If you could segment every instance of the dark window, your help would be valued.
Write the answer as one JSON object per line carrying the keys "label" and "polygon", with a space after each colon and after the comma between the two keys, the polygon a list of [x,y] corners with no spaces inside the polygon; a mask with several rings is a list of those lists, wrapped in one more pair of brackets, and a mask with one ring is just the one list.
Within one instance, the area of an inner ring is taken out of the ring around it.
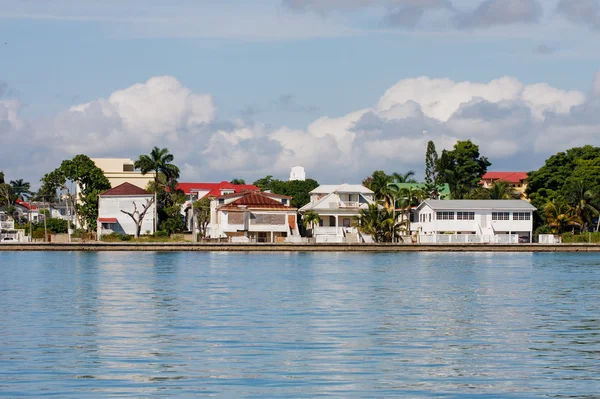
{"label": "dark window", "polygon": [[437,212],[437,220],[454,220],[454,212]]}
{"label": "dark window", "polygon": [[513,215],[513,220],[531,220],[531,214],[528,212],[514,212]]}
{"label": "dark window", "polygon": [[457,220],[474,220],[474,212],[457,212]]}
{"label": "dark window", "polygon": [[492,215],[492,220],[510,220],[509,215],[510,217],[510,213],[508,212],[493,212]]}

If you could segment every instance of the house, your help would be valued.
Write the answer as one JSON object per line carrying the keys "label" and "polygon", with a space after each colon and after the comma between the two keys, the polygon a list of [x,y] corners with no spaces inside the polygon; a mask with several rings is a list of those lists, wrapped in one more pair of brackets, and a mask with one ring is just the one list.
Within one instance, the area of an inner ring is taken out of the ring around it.
{"label": "house", "polygon": [[24,201],[18,198],[15,202],[15,211],[19,214],[19,218],[36,223],[40,220],[40,211],[38,207],[33,203]]}
{"label": "house", "polygon": [[[99,241],[102,236],[114,232],[124,234],[135,235],[139,225],[139,231],[143,234],[150,234],[154,233],[154,195],[141,188],[130,183],[123,183],[115,187],[108,190],[99,195],[98,215],[97,226],[97,237]],[[136,220],[127,214],[125,212],[132,213]]]}
{"label": "house", "polygon": [[296,221],[297,209],[290,206],[291,197],[257,191],[246,191],[242,192],[224,195],[212,198],[211,203],[211,221],[209,227],[209,238],[216,238],[229,237],[232,241],[243,242],[278,242],[299,240],[300,236]]}
{"label": "house", "polygon": [[522,200],[425,200],[417,207],[411,227],[411,231],[418,235],[419,242],[437,243],[442,242],[461,242],[465,243],[484,242],[506,243],[531,242],[533,227],[533,213],[536,209],[529,202]]}
{"label": "house", "polygon": [[194,202],[203,198],[206,197],[212,198],[230,194],[240,193],[248,191],[260,191],[260,188],[253,185],[241,184],[232,184],[226,181],[223,181],[219,183],[179,183],[177,189],[181,190],[186,194],[187,200],[182,206],[181,213],[185,218],[186,222],[185,223],[188,230],[192,230],[191,207]]}
{"label": "house", "polygon": [[27,240],[23,229],[15,229],[15,223],[13,219],[7,214],[3,211],[0,211],[0,242],[7,240],[22,242]]}
{"label": "house", "polygon": [[91,159],[97,167],[101,169],[111,185],[111,187],[116,187],[121,184],[126,182],[143,189],[147,187],[149,182],[154,181],[155,177],[155,172],[150,172],[144,175],[140,172],[135,170],[134,165],[134,161],[128,158],[93,158]]}
{"label": "house", "polygon": [[528,176],[527,172],[488,172],[483,175],[479,184],[484,188],[489,189],[498,181],[504,181],[508,183],[513,193],[521,199],[527,200],[527,197],[525,193],[527,186],[527,180]]}
{"label": "house", "polygon": [[368,205],[374,202],[373,197],[373,191],[359,184],[343,184],[339,185],[322,185],[318,187],[310,192],[310,202],[298,210],[302,214],[312,210],[320,216],[319,226],[315,226],[313,233],[316,242],[358,242],[362,241],[358,230],[352,226],[353,219],[358,216],[361,209],[366,209]]}

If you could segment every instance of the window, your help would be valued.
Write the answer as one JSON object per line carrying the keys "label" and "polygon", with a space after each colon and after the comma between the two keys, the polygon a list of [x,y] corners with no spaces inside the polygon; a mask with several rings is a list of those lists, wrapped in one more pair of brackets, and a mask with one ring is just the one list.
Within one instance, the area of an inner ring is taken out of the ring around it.
{"label": "window", "polygon": [[431,212],[429,215],[429,222],[431,222]]}
{"label": "window", "polygon": [[454,212],[437,212],[437,219],[440,220],[454,220]]}
{"label": "window", "polygon": [[492,220],[510,220],[509,217],[510,213],[508,212],[492,212]]}
{"label": "window", "polygon": [[134,170],[134,165],[132,164],[123,164],[123,172],[133,172]]}
{"label": "window", "polygon": [[474,220],[474,212],[457,212],[457,220]]}
{"label": "window", "polygon": [[289,201],[285,198],[282,199],[282,204],[286,205],[288,202]]}
{"label": "window", "polygon": [[226,201],[222,198],[221,197],[218,201],[220,205],[224,204],[224,201]]}
{"label": "window", "polygon": [[513,220],[531,220],[531,214],[528,212],[514,212],[513,215]]}

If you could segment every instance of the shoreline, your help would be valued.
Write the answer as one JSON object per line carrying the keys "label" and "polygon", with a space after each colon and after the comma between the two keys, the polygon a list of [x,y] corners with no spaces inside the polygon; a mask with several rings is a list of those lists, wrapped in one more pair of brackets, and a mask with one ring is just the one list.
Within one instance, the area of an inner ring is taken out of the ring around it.
{"label": "shoreline", "polygon": [[235,243],[115,243],[95,242],[83,243],[12,243],[0,244],[0,252],[7,251],[76,251],[89,252],[122,251],[188,252],[339,252],[600,252],[600,244],[372,244],[337,244],[333,243],[315,244],[283,244],[263,243],[259,244]]}

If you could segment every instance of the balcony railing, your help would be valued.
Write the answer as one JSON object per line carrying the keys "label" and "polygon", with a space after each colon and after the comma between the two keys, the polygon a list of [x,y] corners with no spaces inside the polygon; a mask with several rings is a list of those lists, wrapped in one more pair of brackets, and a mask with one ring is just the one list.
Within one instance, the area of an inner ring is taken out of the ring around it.
{"label": "balcony railing", "polygon": [[342,208],[358,208],[360,207],[360,203],[357,201],[339,201],[339,207]]}

